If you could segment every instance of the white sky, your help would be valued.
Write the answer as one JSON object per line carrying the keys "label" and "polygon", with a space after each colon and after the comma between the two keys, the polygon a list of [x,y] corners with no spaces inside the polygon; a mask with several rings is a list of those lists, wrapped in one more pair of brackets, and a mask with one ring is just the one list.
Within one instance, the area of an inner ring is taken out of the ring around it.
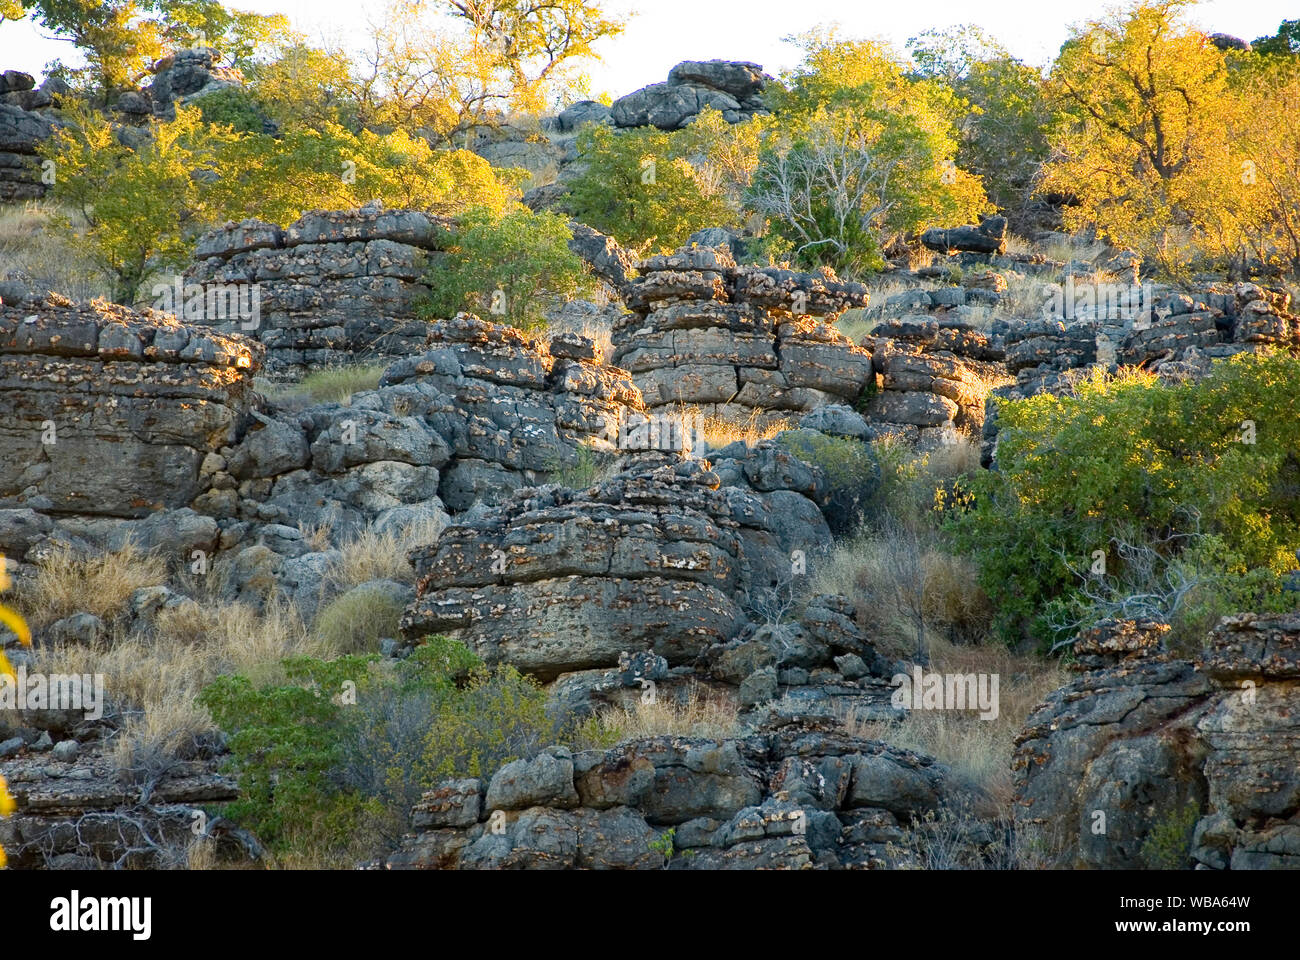
{"label": "white sky", "polygon": [[[1026,62],[1041,65],[1050,61],[1067,35],[1067,25],[1092,18],[1116,5],[1110,0],[1075,0],[1066,4],[1037,0],[925,0],[911,3],[895,0],[605,0],[606,11],[634,15],[624,35],[601,46],[603,62],[591,65],[592,91],[620,96],[647,84],[664,80],[670,68],[680,60],[717,58],[755,61],[773,75],[797,63],[797,51],[782,38],[834,22],[847,37],[890,39],[901,48],[906,39],[928,29],[975,22]],[[285,14],[309,37],[331,36],[361,42],[366,20],[384,10],[384,0],[233,0],[229,7]],[[1275,32],[1281,20],[1300,16],[1295,0],[1203,0],[1190,18],[1208,32],[1223,32],[1249,40]],[[43,64],[57,57],[75,62],[69,43],[44,38],[30,22],[0,24],[0,69],[19,69],[39,76]]]}

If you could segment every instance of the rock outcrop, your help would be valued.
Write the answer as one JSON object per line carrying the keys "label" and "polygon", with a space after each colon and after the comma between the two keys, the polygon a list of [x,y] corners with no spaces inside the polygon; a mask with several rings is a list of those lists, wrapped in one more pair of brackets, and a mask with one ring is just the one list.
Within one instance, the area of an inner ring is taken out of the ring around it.
{"label": "rock outcrop", "polygon": [[[1055,692],[1028,719],[1012,763],[1017,777],[1016,819],[1024,827],[1046,831],[1060,852],[1061,864],[1111,869],[1194,865],[1202,869],[1300,868],[1300,770],[1294,760],[1300,748],[1300,619],[1296,615],[1264,616],[1244,614],[1223,619],[1210,635],[1206,648],[1192,661],[1174,658],[1160,641],[1168,626],[1149,622],[1107,622],[1080,637],[1074,648],[1080,658],[1080,678]],[[1157,828],[1166,841],[1158,848],[1151,839]]]}
{"label": "rock outcrop", "polygon": [[193,505],[209,488],[204,461],[239,437],[253,395],[251,379],[261,363],[262,348],[244,338],[189,326],[166,314],[133,311],[105,303],[76,304],[52,294],[48,299],[0,305],[0,407],[3,411],[0,440],[7,454],[0,463],[0,506],[33,508],[47,514],[137,518],[155,511]]}
{"label": "rock outcrop", "polygon": [[703,415],[734,421],[771,422],[828,403],[856,403],[875,378],[870,356],[833,328],[833,319],[849,307],[866,305],[867,291],[862,284],[841,282],[832,277],[773,268],[738,267],[726,251],[707,248],[684,248],[671,255],[654,257],[636,264],[640,275],[627,286],[626,303],[632,312],[613,328],[614,362],[631,372],[649,410],[693,408]]}
{"label": "rock outcrop", "polygon": [[153,64],[153,81],[141,94],[155,112],[173,117],[176,103],[187,104],[197,98],[231,87],[243,85],[243,77],[240,71],[222,66],[218,63],[219,53],[214,47],[198,47],[178,50]]}
{"label": "rock outcrop", "polygon": [[60,750],[66,745],[77,746],[75,741],[65,740],[50,749],[48,733],[43,744],[33,739],[37,731],[27,730],[33,740],[24,756],[0,761],[0,771],[16,801],[17,813],[0,819],[0,841],[11,869],[183,869],[196,824],[202,824],[202,833],[215,841],[220,859],[246,863],[261,853],[254,838],[221,818],[209,818],[204,807],[238,798],[235,782],[215,772],[215,763],[207,760],[176,761],[144,792],[137,786],[124,784],[110,749],[97,740],[74,750]]}
{"label": "rock outcrop", "polygon": [[54,134],[55,122],[45,116],[12,102],[22,94],[36,93],[29,88],[21,86],[21,81],[10,81],[10,75],[16,72],[8,71],[3,76],[6,89],[11,82],[20,82],[18,88],[4,94],[4,102],[0,102],[0,203],[38,198],[44,195],[47,185],[42,181],[40,161],[35,151],[41,142]]}
{"label": "rock outcrop", "polygon": [[709,107],[719,110],[728,123],[736,123],[766,111],[761,95],[768,79],[756,63],[713,60],[709,61],[686,61],[678,64],[671,70],[667,81],[650,85],[616,100],[609,111],[613,124],[621,128],[652,126],[664,130],[677,130],[689,124],[701,110]]}
{"label": "rock outcrop", "polygon": [[1000,344],[984,333],[961,321],[932,320],[909,317],[903,321],[879,324],[862,345],[871,348],[874,366],[882,374],[881,389],[865,403],[864,414],[874,434],[891,433],[927,447],[953,439],[956,430],[977,436],[982,429],[987,395],[994,386],[1008,381]]}
{"label": "rock outcrop", "polygon": [[416,831],[381,866],[388,869],[863,869],[896,866],[908,824],[936,809],[949,791],[947,769],[930,758],[851,735],[828,717],[781,717],[739,739],[661,737],[634,741],[606,751],[573,752],[559,747],[503,767],[490,778],[447,781],[425,795],[412,811]]}
{"label": "rock outcrop", "polygon": [[[197,243],[194,263],[186,272],[176,297],[164,285],[155,291],[186,310],[185,319],[229,330],[241,330],[266,345],[268,371],[283,377],[338,362],[409,355],[422,345],[428,326],[416,317],[416,304],[429,290],[421,281],[431,256],[437,256],[450,221],[409,210],[386,211],[371,206],[360,211],[310,212],[285,229],[255,219],[231,224],[205,234]],[[188,287],[201,288],[197,297]]]}
{"label": "rock outcrop", "polygon": [[921,237],[922,244],[929,249],[946,254],[969,252],[988,254],[1002,254],[1006,251],[1007,221],[1002,215],[985,218],[979,225],[969,225],[953,228],[935,228],[924,231]]}

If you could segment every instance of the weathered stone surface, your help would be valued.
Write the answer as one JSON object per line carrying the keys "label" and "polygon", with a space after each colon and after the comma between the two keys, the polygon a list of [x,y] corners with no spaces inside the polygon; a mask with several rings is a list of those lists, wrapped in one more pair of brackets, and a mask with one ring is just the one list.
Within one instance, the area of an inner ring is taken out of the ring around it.
{"label": "weathered stone surface", "polygon": [[670,72],[668,81],[650,85],[616,100],[610,110],[611,119],[617,127],[653,126],[665,130],[684,128],[705,106],[720,110],[727,122],[735,123],[766,111],[759,96],[768,78],[755,63],[714,60],[710,61],[686,61],[678,64]]}
{"label": "weathered stone surface", "polygon": [[[1300,622],[1292,615],[1266,617],[1246,614],[1222,619],[1196,663],[1170,658],[1159,646],[1160,625],[1121,622],[1104,625],[1079,639],[1083,675],[1056,692],[1030,717],[1015,753],[1017,820],[1047,832],[1064,863],[1110,868],[1152,866],[1145,844],[1153,829],[1191,807],[1200,815],[1186,858],[1210,869],[1300,868],[1300,858],[1286,840],[1300,810],[1300,779],[1294,759],[1300,740],[1295,718],[1300,686],[1296,649],[1300,649]],[[1104,816],[1105,832],[1095,829],[1099,814]]]}
{"label": "weathered stone surface", "polygon": [[167,316],[103,304],[77,305],[53,298],[42,303],[0,307],[0,405],[5,411],[0,437],[8,454],[0,465],[0,505],[17,508],[29,504],[43,511],[137,518],[157,509],[187,506],[208,486],[199,469],[205,456],[234,441],[253,398],[251,380],[261,361],[261,347],[244,339],[188,327]]}
{"label": "weathered stone surface", "polygon": [[[577,789],[577,806],[558,777],[544,789],[525,792],[557,797],[516,812],[485,806],[477,823],[448,828],[426,817],[431,797],[459,797],[466,789],[457,781],[440,786],[416,806],[417,829],[385,863],[392,869],[663,869],[826,869],[885,865],[884,845],[904,838],[893,814],[866,801],[879,797],[905,817],[932,809],[948,791],[946,769],[927,758],[849,735],[831,718],[778,717],[746,738],[720,740],[663,736],[633,741],[604,752],[593,751],[573,757],[571,789]],[[525,769],[523,760],[496,774]]]}

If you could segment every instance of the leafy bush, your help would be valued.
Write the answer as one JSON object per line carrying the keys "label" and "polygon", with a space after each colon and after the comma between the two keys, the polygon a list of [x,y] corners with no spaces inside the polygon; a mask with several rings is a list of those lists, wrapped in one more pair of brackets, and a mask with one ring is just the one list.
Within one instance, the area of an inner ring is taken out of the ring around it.
{"label": "leafy bush", "polygon": [[1178,563],[1217,579],[1221,597],[1241,604],[1252,591],[1255,606],[1276,602],[1281,590],[1278,576],[1294,566],[1293,547],[1300,533],[1300,426],[1293,386],[1300,374],[1300,359],[1283,354],[1243,355],[1222,362],[1201,382],[1162,387],[1153,375],[1138,371],[1112,377],[1098,375],[1077,385],[1074,395],[999,402],[998,470],[981,474],[962,488],[971,509],[954,514],[950,521],[959,546],[979,563],[982,584],[998,609],[998,629],[1005,639],[1017,639],[1032,627],[1044,639],[1061,640],[1042,615],[1046,604],[1076,602],[1082,593],[1078,575],[1104,559],[1104,574],[1122,583],[1127,572],[1120,544],[1151,547],[1167,564]]}
{"label": "leafy bush", "polygon": [[1182,808],[1169,810],[1152,828],[1141,849],[1141,854],[1148,868],[1154,870],[1172,870],[1187,869],[1190,859],[1190,850],[1196,824],[1200,816],[1199,805],[1194,801],[1190,801]]}
{"label": "leafy bush", "polygon": [[205,123],[226,125],[237,132],[263,134],[265,124],[269,117],[255,95],[243,87],[228,87],[200,97],[195,102]]}
{"label": "leafy bush", "polygon": [[636,129],[616,133],[608,127],[592,125],[583,130],[578,137],[579,150],[588,168],[571,182],[565,205],[579,220],[614,237],[623,245],[643,249],[670,250],[685,243],[691,233],[706,227],[735,225],[738,218],[722,187],[684,155],[694,146],[686,137],[650,129]]}
{"label": "leafy bush", "polygon": [[376,657],[345,656],[329,661],[300,657],[283,661],[287,684],[259,687],[245,676],[222,676],[205,688],[199,699],[230,737],[228,770],[238,777],[242,797],[226,807],[225,814],[253,831],[273,853],[285,859],[309,857],[315,862],[340,863],[381,852],[409,827],[409,810],[420,794],[446,777],[489,775],[506,762],[533,755],[549,744],[563,741],[569,731],[545,712],[545,694],[538,684],[507,666],[489,669],[461,643],[431,636],[406,660],[395,665],[376,662]]}
{"label": "leafy bush", "polygon": [[478,208],[462,217],[450,241],[448,254],[435,260],[426,280],[434,290],[423,312],[432,317],[447,317],[467,308],[527,330],[544,322],[543,312],[548,299],[575,297],[591,290],[593,283],[582,261],[567,246],[573,235],[564,218],[550,212],[535,213],[522,207],[497,216],[490,210]]}
{"label": "leafy bush", "polygon": [[241,796],[226,808],[226,815],[251,829],[272,852],[285,853],[318,837],[327,847],[342,847],[358,830],[363,814],[376,812],[358,792],[339,790],[333,773],[344,760],[343,745],[345,723],[341,708],[333,699],[350,680],[359,691],[369,684],[369,658],[343,657],[329,662],[297,657],[283,664],[293,684],[258,690],[246,676],[222,676],[204,689],[199,698],[221,728],[230,733],[228,769],[238,777]]}
{"label": "leafy bush", "polygon": [[832,532],[838,534],[848,533],[862,522],[864,511],[880,486],[881,468],[869,445],[858,440],[829,436],[813,430],[797,430],[781,433],[776,439],[793,454],[808,463],[820,467],[825,472],[830,488],[830,500],[823,509]]}

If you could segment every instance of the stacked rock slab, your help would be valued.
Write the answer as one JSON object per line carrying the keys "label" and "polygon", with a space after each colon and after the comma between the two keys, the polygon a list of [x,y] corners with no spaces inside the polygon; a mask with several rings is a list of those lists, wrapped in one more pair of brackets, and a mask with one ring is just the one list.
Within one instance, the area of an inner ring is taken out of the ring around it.
{"label": "stacked rock slab", "polygon": [[827,403],[855,403],[875,377],[870,356],[833,328],[833,319],[846,309],[867,303],[867,289],[861,284],[840,282],[830,277],[773,268],[738,267],[726,251],[696,247],[639,262],[639,276],[627,285],[626,304],[632,312],[613,328],[614,362],[631,372],[649,410],[678,411],[688,408],[708,417],[764,423],[781,420]]}
{"label": "stacked rock slab", "polygon": [[947,769],[927,757],[850,735],[834,721],[823,717],[785,717],[765,725],[750,736],[734,739],[660,737],[634,741],[606,751],[573,752],[556,746],[531,759],[509,763],[488,779],[448,780],[426,794],[413,810],[414,833],[381,865],[388,869],[826,869],[873,869],[897,865],[907,824],[937,809],[949,791]]}
{"label": "stacked rock slab", "polygon": [[[0,201],[5,202],[38,198],[44,195],[47,185],[42,182],[40,161],[36,153],[38,145],[53,134],[56,125],[48,118],[13,101],[38,93],[25,84],[32,80],[29,76],[6,70],[0,83],[4,101],[0,103]],[[43,102],[49,103],[48,95]]]}
{"label": "stacked rock slab", "polygon": [[[317,211],[306,214],[286,229],[254,219],[227,225],[204,235],[197,244],[194,263],[184,276],[185,319],[248,333],[266,345],[268,371],[276,375],[297,375],[335,362],[374,360],[409,354],[422,345],[427,328],[416,316],[416,304],[429,290],[421,281],[430,257],[437,257],[448,221],[416,211],[365,208],[355,211]],[[234,295],[245,308],[254,303],[257,309],[234,315],[228,305]],[[201,285],[203,296],[191,298],[185,286]]]}
{"label": "stacked rock slab", "polygon": [[[264,349],[253,340],[178,321],[171,315],[101,304],[74,304],[52,295],[48,299],[6,303],[0,310],[0,438],[11,455],[0,461],[0,546],[20,579],[34,572],[33,564],[56,543],[89,550],[118,549],[129,539],[179,567],[198,549],[227,570],[232,599],[257,599],[244,584],[277,587],[311,613],[325,568],[339,558],[335,548],[369,524],[381,531],[446,520],[447,514],[542,481],[602,450],[612,454],[628,409],[640,409],[640,397],[625,371],[602,364],[594,341],[562,334],[547,344],[467,315],[432,325],[426,349],[391,368],[383,387],[353,395],[350,403],[279,409],[252,389]],[[313,545],[303,529],[328,530],[331,546]]]}
{"label": "stacked rock slab", "polygon": [[190,505],[207,490],[201,467],[206,457],[237,439],[253,395],[251,382],[263,355],[257,343],[180,323],[171,316],[150,311],[139,313],[101,301],[78,305],[52,294],[44,300],[4,304],[0,309],[0,409],[0,439],[7,454],[0,463],[0,507],[27,507],[57,516],[142,517],[154,511]]}
{"label": "stacked rock slab", "polygon": [[[417,601],[404,619],[403,631],[413,639],[443,631],[465,641],[488,663],[505,662],[547,681],[572,671],[616,667],[622,653],[652,652],[673,667],[692,663],[710,646],[732,640],[746,623],[743,605],[757,578],[767,575],[760,547],[773,551],[787,568],[789,551],[800,548],[812,553],[824,547],[829,535],[815,503],[803,496],[802,530],[787,525],[774,532],[771,505],[734,487],[723,488],[704,462],[687,460],[653,465],[661,457],[647,454],[649,461],[585,491],[553,487],[521,492],[499,506],[448,528],[435,546],[411,553],[419,577]],[[750,528],[753,556],[746,551],[741,528]]]}
{"label": "stacked rock slab", "polygon": [[[233,781],[215,772],[216,762],[195,760],[174,763],[158,780],[143,801],[139,788],[123,784],[111,749],[102,741],[87,745],[73,758],[65,759],[52,752],[28,752],[25,756],[0,761],[0,770],[17,802],[17,812],[0,820],[0,845],[5,849],[10,869],[176,869],[186,867],[186,852],[194,837],[192,827],[208,805],[237,799],[239,790]],[[207,835],[216,839],[222,858],[247,862],[257,843],[226,821],[215,818],[208,825]]]}
{"label": "stacked rock slab", "polygon": [[[852,604],[838,596],[806,597],[805,579],[830,544],[830,533],[817,505],[825,495],[825,477],[775,443],[763,443],[739,458],[720,459],[716,473],[706,462],[649,452],[628,458],[621,474],[583,491],[550,486],[521,492],[498,507],[457,517],[435,544],[410,554],[419,578],[416,598],[402,625],[411,642],[439,632],[463,641],[488,663],[505,663],[550,683],[552,700],[566,712],[583,715],[599,704],[630,706],[648,681],[658,685],[658,696],[673,698],[704,689],[745,709],[783,698],[805,712],[834,713],[837,707],[875,718],[892,715],[887,681],[894,666],[879,657],[854,622]],[[780,613],[804,596],[802,613]]]}
{"label": "stacked rock slab", "polygon": [[892,433],[915,443],[931,445],[952,439],[957,430],[978,436],[983,426],[986,397],[992,387],[1009,379],[998,341],[960,321],[907,318],[878,325],[862,345],[871,349],[874,366],[882,375],[880,391],[870,398],[863,409],[867,420],[877,434]]}
{"label": "stacked rock slab", "polygon": [[386,403],[406,401],[449,444],[453,459],[443,476],[439,494],[453,511],[465,510],[482,499],[490,503],[519,488],[547,481],[555,472],[578,466],[582,458],[614,453],[629,411],[642,410],[641,396],[625,370],[605,364],[596,343],[587,338],[563,333],[546,342],[534,340],[508,326],[489,323],[469,314],[431,324],[424,350],[394,363],[385,371],[380,392]]}
{"label": "stacked rock slab", "polygon": [[[1065,865],[1106,868],[1197,865],[1202,869],[1300,869],[1300,779],[1295,761],[1300,742],[1300,618],[1293,614],[1270,616],[1243,614],[1222,619],[1195,660],[1176,659],[1165,650],[1162,639],[1169,627],[1153,622],[1109,621],[1083,635],[1076,644],[1081,676],[1053,694],[1028,718],[1013,761],[1017,786],[1015,816],[1022,829],[1043,831]],[[1188,848],[1158,851],[1146,842],[1158,828],[1166,829],[1184,815],[1191,835]],[[1179,863],[1159,862],[1172,854]]]}

